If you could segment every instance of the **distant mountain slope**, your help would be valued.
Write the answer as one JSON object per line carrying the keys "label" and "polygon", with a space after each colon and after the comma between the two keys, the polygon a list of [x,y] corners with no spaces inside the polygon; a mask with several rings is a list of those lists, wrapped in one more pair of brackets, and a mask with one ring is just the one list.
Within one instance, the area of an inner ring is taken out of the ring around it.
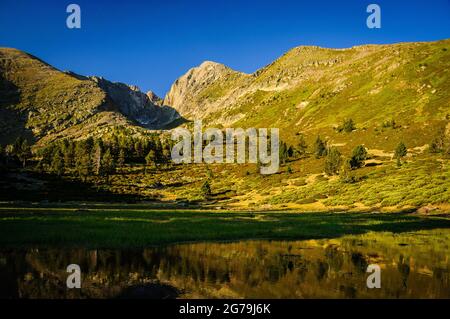
{"label": "distant mountain slope", "polygon": [[[205,61],[200,66],[192,68],[185,74],[176,80],[174,84],[172,85],[163,102],[164,105],[170,105],[186,116],[193,118],[202,118],[214,111],[221,112],[225,110],[220,106],[231,103],[225,99],[231,94],[227,89],[231,89],[237,86],[238,81],[250,77],[243,73],[237,72],[219,63],[209,61]],[[222,99],[220,104],[216,99]],[[210,100],[214,100],[213,104]]]}
{"label": "distant mountain slope", "polygon": [[82,122],[101,111],[112,110],[114,106],[105,93],[93,81],[82,81],[59,71],[35,57],[14,49],[0,49],[0,78],[1,82],[0,93],[1,136],[4,138],[25,132],[36,139],[65,130],[71,126]]}
{"label": "distant mountain slope", "polygon": [[178,113],[169,107],[157,106],[158,98],[153,95],[148,96],[134,87],[119,83],[113,83],[104,79],[95,77],[85,77],[70,73],[61,72],[37,58],[16,49],[0,48],[0,135],[2,142],[7,143],[19,135],[26,135],[35,140],[47,141],[66,136],[79,137],[91,134],[99,134],[104,127],[120,125],[129,126],[139,130],[139,126],[154,129],[159,129],[179,118]]}
{"label": "distant mountain slope", "polygon": [[[212,126],[247,126],[279,127],[288,139],[299,131],[314,133],[323,130],[328,133],[346,118],[352,118],[360,129],[379,126],[386,120],[393,119],[404,127],[418,123],[421,130],[432,121],[448,121],[450,115],[450,39],[427,43],[404,43],[389,45],[367,45],[344,49],[331,49],[301,46],[291,50],[269,65],[250,75],[237,72],[222,65],[209,62],[191,70],[174,83],[164,101],[175,108],[184,116],[191,120],[200,119]],[[405,136],[413,131],[404,130]]]}
{"label": "distant mountain slope", "polygon": [[[413,148],[428,143],[436,128],[448,125],[450,118],[450,39],[427,43],[404,43],[389,45],[367,45],[344,49],[330,49],[300,46],[291,50],[272,63],[252,74],[238,72],[218,63],[207,61],[192,69],[176,80],[163,100],[151,92],[144,94],[136,87],[120,83],[114,83],[99,77],[87,77],[61,72],[35,57],[15,49],[0,48],[0,143],[9,143],[18,135],[27,135],[42,143],[63,137],[81,137],[104,132],[108,127],[127,126],[137,130],[171,128],[183,122],[184,118],[191,120],[203,119],[205,125],[223,127],[229,126],[250,127],[278,127],[284,140],[295,144],[296,134],[302,132],[310,139],[321,133],[333,143],[346,144],[368,143],[373,148],[392,149],[396,141],[403,139]],[[335,129],[346,118],[353,118],[359,133],[350,137],[337,133]],[[384,122],[395,120],[398,129],[387,132],[380,130]]]}

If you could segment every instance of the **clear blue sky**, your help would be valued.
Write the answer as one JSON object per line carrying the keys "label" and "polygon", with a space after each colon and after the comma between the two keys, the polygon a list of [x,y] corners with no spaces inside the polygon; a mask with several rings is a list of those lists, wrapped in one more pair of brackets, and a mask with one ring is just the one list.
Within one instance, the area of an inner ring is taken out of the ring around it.
{"label": "clear blue sky", "polygon": [[[14,47],[28,52],[63,70],[71,70],[80,74],[102,76],[110,80],[138,85],[143,91],[152,90],[162,97],[169,88],[172,82],[190,68],[206,60],[221,62],[237,70],[251,73],[269,63],[291,48],[300,45],[315,45],[338,48],[369,43],[388,43],[408,41],[424,41],[450,38],[450,0],[374,0],[310,1],[294,0],[290,1],[242,0],[166,0],[154,1],[58,0],[0,0],[0,47]],[[366,25],[366,6],[371,3],[380,4],[382,11],[382,29],[368,29]],[[82,28],[78,30],[66,28],[66,8],[71,2],[81,6]]]}

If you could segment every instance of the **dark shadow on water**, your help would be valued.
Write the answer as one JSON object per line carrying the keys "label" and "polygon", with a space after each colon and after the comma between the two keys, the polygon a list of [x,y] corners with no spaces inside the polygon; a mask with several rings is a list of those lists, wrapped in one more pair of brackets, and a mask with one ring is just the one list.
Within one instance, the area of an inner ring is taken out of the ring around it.
{"label": "dark shadow on water", "polygon": [[148,284],[144,285],[131,286],[121,291],[121,293],[115,298],[120,299],[174,299],[178,297],[180,293],[180,291],[174,287],[169,285],[161,284]]}

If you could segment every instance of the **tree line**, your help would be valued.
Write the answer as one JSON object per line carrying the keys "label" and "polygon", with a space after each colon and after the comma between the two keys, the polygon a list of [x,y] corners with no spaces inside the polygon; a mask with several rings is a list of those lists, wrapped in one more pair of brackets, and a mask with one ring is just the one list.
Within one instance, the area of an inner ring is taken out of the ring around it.
{"label": "tree line", "polygon": [[65,175],[77,176],[86,181],[87,177],[91,175],[105,176],[108,181],[110,175],[114,174],[117,169],[129,163],[143,163],[148,166],[166,162],[170,160],[171,141],[163,138],[156,134],[142,137],[127,136],[122,134],[113,136],[109,138],[96,138],[90,137],[83,140],[62,139],[37,150],[34,155],[27,139],[20,137],[12,144],[4,146],[0,145],[0,162],[2,169],[21,166],[23,168],[32,164],[35,169],[42,173],[49,173],[60,176]]}
{"label": "tree line", "polygon": [[[81,140],[62,139],[38,150],[33,155],[29,141],[25,138],[19,136],[11,145],[0,145],[0,169],[13,166],[25,167],[32,162],[40,172],[46,172],[61,176],[66,174],[77,176],[84,180],[91,175],[103,176],[107,178],[126,164],[133,163],[145,164],[145,172],[148,167],[155,167],[159,164],[169,162],[172,147],[174,142],[157,134],[136,137],[128,132],[116,130],[107,138],[95,139],[91,137]],[[343,156],[337,147],[328,145],[327,141],[318,136],[312,146],[312,155],[318,158],[325,157],[324,171],[329,175],[340,175],[343,180],[349,182],[355,181],[355,177],[352,171],[363,166],[364,162],[367,158],[367,149],[362,145],[356,146],[348,156]],[[279,154],[282,163],[310,156],[305,136],[301,133],[296,133],[296,143],[290,145],[284,141],[280,141]],[[428,145],[430,153],[439,153],[445,156],[450,155],[450,136],[446,133],[445,128],[440,128]],[[397,161],[397,165],[401,167],[401,159],[407,155],[407,146],[401,141],[395,149],[394,157]],[[352,131],[355,126],[353,120],[349,119],[342,123],[342,131]],[[384,126],[394,127],[398,125],[392,120]],[[288,165],[287,170],[290,174],[292,170]]]}
{"label": "tree line", "polygon": [[30,159],[31,159],[32,155],[31,147],[27,139],[22,137],[18,137],[14,142],[14,143],[4,146],[0,144],[0,163],[2,168],[16,165],[20,165],[24,168],[27,164]]}
{"label": "tree line", "polygon": [[118,139],[114,138],[108,140],[89,138],[77,141],[73,140],[65,139],[40,150],[36,157],[39,157],[38,168],[42,171],[49,172],[60,176],[64,174],[72,174],[77,175],[85,181],[89,175],[105,176],[108,181],[110,175],[114,174],[117,168],[121,168],[128,163],[144,163],[148,165],[154,165],[167,162],[170,158],[170,142],[161,139],[156,135],[149,138],[135,138],[131,137]]}

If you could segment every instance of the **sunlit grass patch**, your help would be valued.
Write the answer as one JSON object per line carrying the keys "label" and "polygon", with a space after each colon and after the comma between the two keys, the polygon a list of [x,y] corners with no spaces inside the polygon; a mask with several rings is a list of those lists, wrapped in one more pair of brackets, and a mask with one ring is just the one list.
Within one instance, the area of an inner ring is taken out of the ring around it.
{"label": "sunlit grass patch", "polygon": [[99,247],[141,247],[176,242],[196,241],[252,239],[264,238],[269,239],[295,239],[340,237],[345,234],[359,234],[371,231],[388,231],[395,232],[414,231],[422,229],[450,228],[450,219],[441,217],[424,217],[401,213],[385,213],[377,214],[344,212],[340,213],[230,212],[188,211],[160,211],[130,210],[110,211],[106,208],[102,210],[85,212],[81,214],[73,212],[58,212],[57,208],[49,212],[40,212],[21,210],[15,213],[13,207],[0,218],[0,247],[21,246],[76,246]]}

